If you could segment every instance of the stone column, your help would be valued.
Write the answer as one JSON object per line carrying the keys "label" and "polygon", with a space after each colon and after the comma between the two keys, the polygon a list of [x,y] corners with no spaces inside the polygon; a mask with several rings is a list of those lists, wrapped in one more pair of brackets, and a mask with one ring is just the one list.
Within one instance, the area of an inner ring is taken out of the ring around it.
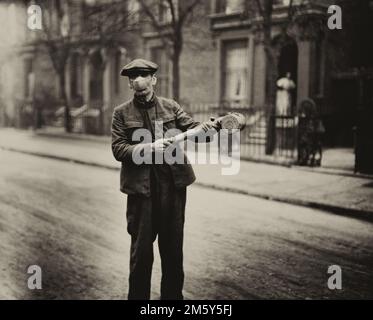
{"label": "stone column", "polygon": [[82,61],[82,57],[79,53],[78,57],[77,74],[77,91],[80,96],[82,96],[83,88],[83,68]]}
{"label": "stone column", "polygon": [[[119,95],[120,99],[126,100],[130,99],[132,94],[130,91],[128,84],[128,78],[126,77],[122,77],[121,75],[119,82]],[[129,61],[127,51],[125,48],[121,47],[120,49],[121,55],[120,64],[120,68],[127,64]],[[121,70],[114,70],[117,76],[119,74]]]}
{"label": "stone column", "polygon": [[254,102],[253,95],[253,88],[254,82],[253,84],[254,78],[254,60],[255,50],[254,35],[250,35],[249,38],[249,45],[248,56],[249,62],[248,64],[249,68],[248,73],[249,71],[248,78],[248,103],[250,107],[253,105],[253,100]]}
{"label": "stone column", "polygon": [[298,78],[297,91],[298,103],[306,98],[310,97],[312,88],[311,89],[312,80],[311,82],[312,76],[313,61],[314,43],[309,39],[305,40],[298,41],[298,71],[297,80]]}
{"label": "stone column", "polygon": [[[80,56],[82,64],[82,93],[83,105],[85,105],[89,108],[91,98],[90,95],[90,88],[91,66],[89,53],[89,51],[87,48],[83,48],[85,49],[80,50]],[[88,131],[88,127],[87,120],[88,119],[83,116],[81,120],[82,131],[85,133],[89,132]]]}
{"label": "stone column", "polygon": [[216,64],[218,72],[217,73],[217,77],[216,88],[215,92],[217,93],[216,102],[217,100],[220,104],[222,102],[223,96],[224,95],[223,91],[223,87],[222,80],[223,82],[222,71],[223,71],[222,58],[223,53],[222,50],[222,41],[221,39],[217,39],[216,42],[216,49],[218,53],[217,58]]}
{"label": "stone column", "polygon": [[102,133],[107,133],[109,129],[109,125],[110,121],[109,116],[111,113],[110,111],[112,107],[114,90],[113,85],[114,87],[113,81],[112,83],[113,77],[113,52],[108,50],[109,49],[104,49],[102,53],[101,53],[105,62],[105,65],[103,75],[103,107],[101,111],[103,119],[102,120]]}
{"label": "stone column", "polygon": [[82,73],[82,90],[83,102],[89,106],[90,102],[90,81],[91,71],[90,60],[89,55],[87,51],[84,51],[82,55],[83,68]]}
{"label": "stone column", "polygon": [[65,86],[68,103],[69,102],[71,101],[71,59],[69,58],[66,64],[65,71]]}
{"label": "stone column", "polygon": [[103,73],[103,100],[104,108],[108,107],[112,100],[113,94],[112,74],[113,66],[113,57],[112,52],[107,49],[102,49],[101,52],[105,65]]}
{"label": "stone column", "polygon": [[303,24],[296,25],[297,34],[298,56],[298,64],[297,103],[298,103],[306,98],[314,98],[314,96],[318,90],[318,83],[319,79],[316,79],[317,69],[321,67],[316,65],[316,56],[317,44],[323,37],[320,20],[314,17],[314,19]]}
{"label": "stone column", "polygon": [[[30,116],[25,116],[24,107],[27,106],[31,106],[33,119],[32,122],[33,125],[35,125],[36,106],[34,102],[35,96],[35,67],[35,59],[36,55],[34,49],[22,54],[22,61],[23,77],[22,81],[23,85],[23,101],[21,104],[17,103],[12,107],[14,108],[9,108],[8,111],[14,110],[14,114],[8,113],[8,115],[12,120],[13,116],[16,127],[22,127],[27,126],[31,124],[28,119]],[[26,70],[26,61],[28,61],[31,60],[31,70]],[[27,86],[28,90],[25,90]],[[29,73],[26,71],[30,71]]]}
{"label": "stone column", "polygon": [[254,37],[254,69],[253,98],[253,105],[260,107],[264,107],[266,100],[266,73],[267,75],[266,64],[267,66],[266,56],[263,39],[262,38],[261,31],[257,31]]}

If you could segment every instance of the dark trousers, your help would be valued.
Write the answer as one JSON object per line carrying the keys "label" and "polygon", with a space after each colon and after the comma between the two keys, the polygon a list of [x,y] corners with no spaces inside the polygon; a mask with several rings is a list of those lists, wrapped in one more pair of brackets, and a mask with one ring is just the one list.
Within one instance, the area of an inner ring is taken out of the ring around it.
{"label": "dark trousers", "polygon": [[158,244],[161,260],[162,277],[161,284],[161,299],[183,299],[182,291],[184,279],[183,264],[183,233],[185,213],[186,193],[186,188],[177,189],[174,185],[170,171],[158,170],[152,172],[151,183],[151,196],[147,197],[142,195],[129,195],[127,202],[127,228],[131,238],[129,288],[128,299],[145,300],[150,300],[151,278],[153,259],[153,244],[158,234]]}

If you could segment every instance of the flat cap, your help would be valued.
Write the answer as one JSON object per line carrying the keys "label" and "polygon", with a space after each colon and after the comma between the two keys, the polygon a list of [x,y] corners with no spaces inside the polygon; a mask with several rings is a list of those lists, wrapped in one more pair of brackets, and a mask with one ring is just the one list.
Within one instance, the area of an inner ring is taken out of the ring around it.
{"label": "flat cap", "polygon": [[158,66],[156,63],[143,59],[135,59],[123,67],[120,74],[123,76],[128,76],[137,72],[145,72],[154,73],[158,70]]}

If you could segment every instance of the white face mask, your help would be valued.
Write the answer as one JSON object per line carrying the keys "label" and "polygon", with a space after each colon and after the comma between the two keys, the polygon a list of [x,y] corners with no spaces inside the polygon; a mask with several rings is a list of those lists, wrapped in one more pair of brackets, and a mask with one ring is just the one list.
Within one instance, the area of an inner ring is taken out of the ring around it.
{"label": "white face mask", "polygon": [[136,77],[130,77],[129,84],[130,88],[135,91],[135,95],[140,95],[140,96],[144,95],[148,95],[153,92],[153,87],[156,83],[156,79],[155,76],[152,76],[148,74],[149,75],[139,75]]}

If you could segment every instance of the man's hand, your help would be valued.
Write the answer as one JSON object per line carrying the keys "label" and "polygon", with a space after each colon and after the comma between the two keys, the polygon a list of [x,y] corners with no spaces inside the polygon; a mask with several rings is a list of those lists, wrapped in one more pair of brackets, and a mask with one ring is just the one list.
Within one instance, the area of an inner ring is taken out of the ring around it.
{"label": "man's hand", "polygon": [[216,130],[217,132],[220,128],[220,124],[216,121],[215,122],[215,118],[211,117],[209,121],[206,121],[201,124],[201,128],[206,132],[212,129]]}
{"label": "man's hand", "polygon": [[162,139],[164,138],[156,140],[152,144],[152,152],[156,152],[163,153],[168,146],[172,143],[169,139]]}

